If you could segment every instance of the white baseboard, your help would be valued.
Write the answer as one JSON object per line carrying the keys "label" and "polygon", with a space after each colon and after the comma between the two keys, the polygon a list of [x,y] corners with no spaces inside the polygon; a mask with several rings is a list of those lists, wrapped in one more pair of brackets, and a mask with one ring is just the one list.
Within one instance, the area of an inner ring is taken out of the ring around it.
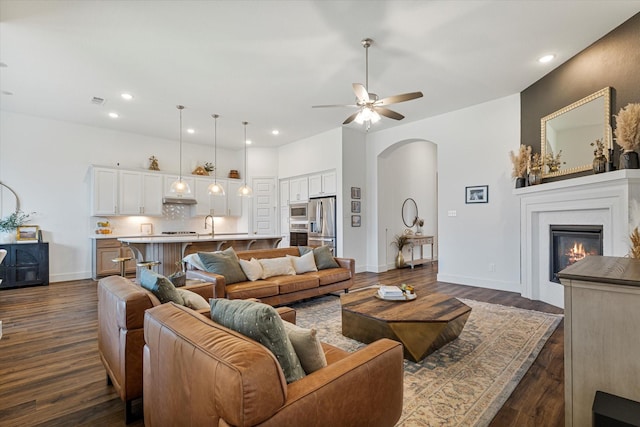
{"label": "white baseboard", "polygon": [[50,283],[78,280],[91,279],[91,271],[85,272],[66,273],[62,274],[50,274],[49,279]]}
{"label": "white baseboard", "polygon": [[437,281],[478,287],[503,291],[521,293],[522,291],[522,287],[520,283],[490,279],[464,276],[441,274],[443,273],[437,273]]}

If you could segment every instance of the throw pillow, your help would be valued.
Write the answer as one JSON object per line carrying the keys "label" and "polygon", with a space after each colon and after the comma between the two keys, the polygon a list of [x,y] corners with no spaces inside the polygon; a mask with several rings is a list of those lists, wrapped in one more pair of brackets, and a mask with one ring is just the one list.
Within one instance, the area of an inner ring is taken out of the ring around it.
{"label": "throw pillow", "polygon": [[165,277],[151,270],[144,268],[140,268],[140,283],[142,287],[152,292],[163,304],[167,302],[172,301],[180,305],[185,305],[182,297],[173,284]]}
{"label": "throw pillow", "polygon": [[182,296],[184,303],[183,305],[190,308],[194,310],[199,310],[211,308],[210,307],[209,303],[200,295],[192,291],[180,288],[176,288],[177,292]]}
{"label": "throw pillow", "polygon": [[296,272],[289,258],[285,257],[278,257],[280,258],[262,259],[258,260],[262,266],[263,271],[262,275],[262,279],[264,279],[275,276],[290,275],[295,275]]}
{"label": "throw pillow", "polygon": [[335,260],[328,246],[322,246],[313,248],[304,246],[298,246],[300,255],[304,255],[309,252],[313,251],[316,265],[319,270],[330,268],[338,268],[339,266]]}
{"label": "throw pillow", "polygon": [[302,367],[307,375],[327,366],[327,360],[318,337],[316,329],[305,329],[286,321],[283,321],[284,327],[300,361]]}
{"label": "throw pillow", "polygon": [[225,285],[246,281],[247,278],[241,268],[235,251],[231,247],[223,251],[217,252],[199,252],[198,255],[205,267],[205,271],[219,274],[225,277]]}
{"label": "throw pillow", "polygon": [[284,373],[287,383],[290,383],[306,376],[295,351],[286,333],[282,320],[274,308],[262,303],[244,300],[211,299],[211,319],[221,325],[238,332],[260,343],[272,352],[278,361]]}
{"label": "throw pillow", "polygon": [[205,266],[202,262],[198,254],[199,253],[193,253],[183,258],[183,261],[189,264],[199,270],[206,271],[206,267]]}
{"label": "throw pillow", "polygon": [[256,258],[252,258],[248,261],[241,259],[239,259],[240,266],[247,277],[250,281],[255,281],[261,278],[263,273],[263,269],[261,264]]}
{"label": "throw pillow", "polygon": [[314,255],[311,251],[299,257],[293,256],[287,254],[286,257],[290,259],[295,270],[296,274],[301,274],[307,272],[314,271],[318,271],[315,262]]}

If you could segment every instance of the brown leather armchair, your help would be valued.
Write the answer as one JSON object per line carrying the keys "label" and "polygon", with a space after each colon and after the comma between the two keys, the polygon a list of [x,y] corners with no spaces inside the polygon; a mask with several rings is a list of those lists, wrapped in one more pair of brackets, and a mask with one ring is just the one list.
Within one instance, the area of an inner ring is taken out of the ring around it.
{"label": "brown leather armchair", "polygon": [[386,339],[381,339],[354,353],[348,353],[335,347],[323,343],[328,366],[290,384],[286,383],[283,373],[274,355],[260,344],[240,334],[230,330],[187,308],[170,303],[148,310],[145,315],[144,382],[145,393],[143,398],[146,426],[284,426],[393,426],[402,413],[403,385],[403,355],[401,343]]}

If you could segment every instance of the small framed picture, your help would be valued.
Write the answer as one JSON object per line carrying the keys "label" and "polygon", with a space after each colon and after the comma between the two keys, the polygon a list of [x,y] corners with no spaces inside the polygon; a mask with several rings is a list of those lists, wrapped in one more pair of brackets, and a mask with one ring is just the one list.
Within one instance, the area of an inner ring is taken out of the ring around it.
{"label": "small framed picture", "polygon": [[361,202],[359,201],[351,201],[351,212],[354,213],[360,213],[361,211]]}
{"label": "small framed picture", "polygon": [[361,199],[361,188],[359,187],[351,187],[351,198],[354,199]]}
{"label": "small framed picture", "polygon": [[359,215],[352,215],[351,218],[351,226],[354,227],[360,227],[361,225],[361,216]]}
{"label": "small framed picture", "polygon": [[38,236],[39,226],[35,225],[30,225],[26,226],[17,226],[17,235],[16,237],[18,241],[34,241],[38,240]]}
{"label": "small framed picture", "polygon": [[481,186],[471,186],[465,187],[465,203],[469,204],[474,203],[488,203],[488,185]]}

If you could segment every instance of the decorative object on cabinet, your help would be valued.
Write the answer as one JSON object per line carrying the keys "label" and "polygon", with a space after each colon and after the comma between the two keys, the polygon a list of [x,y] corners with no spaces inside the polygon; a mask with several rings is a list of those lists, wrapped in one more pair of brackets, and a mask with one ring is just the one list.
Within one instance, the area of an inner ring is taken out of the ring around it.
{"label": "decorative object on cabinet", "polygon": [[604,144],[601,139],[597,139],[597,140],[591,143],[590,145],[595,147],[594,151],[593,170],[595,174],[602,173],[606,171],[607,160],[604,154]]}
{"label": "decorative object on cabinet", "polygon": [[488,203],[488,185],[484,185],[480,186],[471,186],[465,187],[465,204],[482,203]]}
{"label": "decorative object on cabinet", "polygon": [[361,225],[361,216],[359,215],[352,215],[351,218],[351,226],[354,227],[360,227]]}
{"label": "decorative object on cabinet", "polygon": [[247,147],[246,128],[248,124],[247,120],[242,122],[244,129],[244,138],[243,142],[244,148],[244,171],[243,169],[244,176],[244,180],[243,185],[239,187],[237,192],[238,196],[245,197],[252,197],[253,191],[251,187],[247,185],[247,181],[246,181],[248,173],[247,164]]}
{"label": "decorative object on cabinet", "polygon": [[361,197],[361,188],[359,187],[351,187],[351,198],[354,199],[360,199]]}
{"label": "decorative object on cabinet", "polygon": [[170,188],[170,192],[176,194],[179,198],[186,194],[191,194],[191,190],[188,184],[182,178],[182,112],[185,107],[181,105],[177,105],[176,107],[179,111],[179,145],[180,149],[179,158],[179,179],[173,182]]}
{"label": "decorative object on cabinet", "polygon": [[27,213],[17,210],[5,218],[0,219],[0,242],[7,243],[14,243],[16,240],[17,232],[18,228],[22,226],[31,219],[29,218],[36,212]]}
{"label": "decorative object on cabinet", "polygon": [[228,178],[235,179],[240,179],[240,175],[238,170],[230,170],[229,175],[228,173]]}
{"label": "decorative object on cabinet", "polygon": [[217,120],[220,116],[217,114],[211,114],[214,119],[214,164],[210,163],[205,163],[205,167],[209,171],[213,171],[214,175],[214,182],[208,186],[208,193],[212,195],[223,196],[225,195],[224,187],[217,182],[217,173],[216,169],[214,165],[217,164]]}
{"label": "decorative object on cabinet", "polygon": [[149,158],[150,164],[148,169],[151,170],[158,171],[160,170],[158,162],[158,159],[153,155]]}
{"label": "decorative object on cabinet", "polygon": [[518,154],[516,154],[512,151],[509,152],[510,159],[512,163],[513,168],[512,173],[512,177],[516,178],[515,187],[518,188],[526,186],[526,180],[527,170],[529,163],[531,155],[531,146],[526,146],[521,144],[519,150]]}
{"label": "decorative object on cabinet", "polygon": [[17,232],[16,236],[18,241],[38,241],[38,236],[39,226],[35,225],[25,225],[17,227]]}
{"label": "decorative object on cabinet", "polygon": [[[215,171],[215,163],[208,162],[205,162],[203,167],[204,167],[205,170],[210,173]],[[217,115],[211,115],[217,118],[218,117],[220,117]],[[215,160],[213,161],[215,162]]]}
{"label": "decorative object on cabinet", "polygon": [[424,219],[420,218],[417,218],[416,225],[417,225],[417,229],[415,234],[418,236],[422,235],[422,228],[424,225]]}
{"label": "decorative object on cabinet", "polygon": [[351,212],[354,213],[360,213],[361,211],[361,205],[360,201],[351,201]]}
{"label": "decorative object on cabinet", "polygon": [[0,249],[6,249],[7,255],[0,267],[0,278],[2,281],[0,285],[0,289],[4,289],[29,286],[44,285],[49,285],[49,266],[48,243],[38,242],[31,244],[0,244]]}
{"label": "decorative object on cabinet", "polygon": [[202,166],[198,165],[192,172],[193,175],[204,176],[209,176],[209,174],[206,169]]}
{"label": "decorative object on cabinet", "polygon": [[616,119],[615,141],[623,150],[620,157],[620,169],[636,169],[640,168],[640,164],[638,154],[635,150],[640,149],[640,103],[631,103],[621,109],[618,115],[614,116]]}
{"label": "decorative object on cabinet", "polygon": [[542,174],[543,160],[539,152],[532,155],[528,176],[528,181],[529,185],[539,185],[542,181]]}
{"label": "decorative object on cabinet", "polygon": [[153,233],[153,224],[151,223],[141,223],[140,226],[140,231],[142,235],[152,235]]}

